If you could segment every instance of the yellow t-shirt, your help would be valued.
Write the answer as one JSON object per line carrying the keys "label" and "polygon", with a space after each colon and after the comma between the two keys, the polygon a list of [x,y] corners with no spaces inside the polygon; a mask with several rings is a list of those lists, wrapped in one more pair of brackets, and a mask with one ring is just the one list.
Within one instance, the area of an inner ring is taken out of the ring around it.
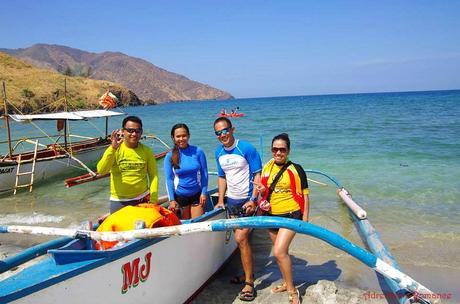
{"label": "yellow t-shirt", "polygon": [[115,151],[110,145],[97,165],[97,170],[99,174],[111,173],[111,181],[110,185],[111,191],[111,199],[118,200],[125,200],[134,199],[146,192],[150,189],[150,202],[158,202],[158,176],[156,160],[151,149],[141,143],[134,149],[127,147],[124,142]]}
{"label": "yellow t-shirt", "polygon": [[[291,191],[290,180],[288,173],[284,171],[281,177],[278,181],[271,195],[270,202],[271,210],[271,214],[283,214],[296,211],[300,209],[299,205],[294,199]],[[269,178],[267,182],[267,186],[270,187],[274,179],[280,170],[282,166],[274,164],[271,170]]]}

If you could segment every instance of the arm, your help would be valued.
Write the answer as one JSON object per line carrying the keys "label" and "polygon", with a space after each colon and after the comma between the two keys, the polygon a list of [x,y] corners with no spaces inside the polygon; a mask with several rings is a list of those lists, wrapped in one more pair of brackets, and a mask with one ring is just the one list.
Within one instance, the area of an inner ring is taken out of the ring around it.
{"label": "arm", "polygon": [[295,167],[301,179],[302,193],[303,193],[304,201],[304,212],[302,218],[303,221],[308,222],[309,216],[309,194],[308,181],[307,176],[304,170],[300,165],[296,164],[294,164]]}
{"label": "arm", "polygon": [[[251,198],[248,202],[243,205],[243,206],[246,210],[246,214],[251,214],[255,211],[256,205],[257,205],[255,201],[258,195],[258,191],[257,187],[253,187],[253,190]],[[254,174],[254,184],[256,185],[260,184],[260,180],[261,174],[262,173],[258,172]]]}
{"label": "arm", "polygon": [[200,202],[201,206],[204,206],[206,202],[207,198],[208,180],[208,171],[206,157],[204,152],[200,149],[199,150],[199,157],[198,159],[200,163],[200,167],[201,185],[201,189]]}
{"label": "arm", "polygon": [[174,183],[174,174],[170,160],[171,160],[171,152],[169,152],[166,156],[164,160],[164,167],[165,177],[166,187],[169,203],[169,209],[173,210],[177,209],[178,205],[176,201],[175,202]]}
{"label": "arm", "polygon": [[305,195],[304,196],[304,211],[302,219],[303,221],[308,222],[309,216],[309,195],[307,194]]}
{"label": "arm", "polygon": [[223,208],[225,207],[224,203],[224,199],[227,187],[227,184],[225,174],[220,164],[219,159],[219,154],[216,150],[215,159],[216,157],[216,162],[218,173],[218,202],[215,206],[215,208]]}
{"label": "arm", "polygon": [[111,146],[109,146],[104,153],[97,165],[97,170],[98,174],[103,175],[109,173],[114,163],[116,150]]}
{"label": "arm", "polygon": [[147,167],[150,184],[150,202],[155,203],[159,202],[158,201],[158,173],[156,160],[154,156],[152,151],[148,148],[148,160]]}
{"label": "arm", "polygon": [[224,199],[227,185],[225,176],[221,177],[220,175],[218,178],[218,202],[215,206],[215,208],[220,208],[218,207],[224,208]]}
{"label": "arm", "polygon": [[255,211],[256,205],[256,199],[258,195],[259,191],[257,186],[260,185],[261,179],[262,164],[260,156],[256,149],[251,145],[250,146],[248,152],[245,156],[249,166],[250,173],[254,175],[253,181],[254,185],[251,198],[244,206],[247,214],[251,214]]}
{"label": "arm", "polygon": [[168,153],[165,158],[164,161],[164,172],[165,176],[166,188],[169,202],[175,200],[174,191],[174,174],[170,160],[171,160],[171,155],[172,154]]}

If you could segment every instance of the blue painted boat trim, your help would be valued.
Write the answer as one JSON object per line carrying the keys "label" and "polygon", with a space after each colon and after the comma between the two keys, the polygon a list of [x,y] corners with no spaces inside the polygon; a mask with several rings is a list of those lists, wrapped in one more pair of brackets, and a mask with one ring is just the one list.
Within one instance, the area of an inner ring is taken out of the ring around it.
{"label": "blue painted boat trim", "polygon": [[69,242],[73,240],[72,238],[63,237],[58,239],[52,240],[48,242],[37,245],[29,248],[13,256],[7,258],[1,261],[0,262],[0,274],[22,264],[44,254],[50,249],[56,248],[60,247]]}
{"label": "blue painted boat trim", "polygon": [[[36,264],[31,266],[17,274],[8,278],[1,282],[0,295],[0,303],[7,303],[29,295],[43,289],[104,265],[121,258],[141,250],[167,238],[167,237],[144,240],[135,240],[128,242],[125,246],[110,250],[105,251],[89,250],[63,250],[71,245],[70,243],[62,248],[48,251],[52,256]],[[214,216],[225,211],[219,208],[201,216],[201,221]],[[74,246],[79,246],[78,241],[84,242],[87,240],[71,240]],[[56,256],[60,263],[59,265],[55,262]]]}
{"label": "blue painted boat trim", "polygon": [[[382,241],[377,231],[371,224],[367,218],[362,220],[358,218],[351,212],[350,213],[358,227],[358,231],[368,247],[373,254],[380,259],[399,270],[401,269],[389,250]],[[404,295],[408,292],[400,288],[398,284],[394,281],[385,277],[383,277],[386,283],[392,292],[396,295],[395,300],[402,304],[407,302],[408,298]]]}
{"label": "blue painted boat trim", "polygon": [[321,175],[327,178],[332,182],[339,188],[342,188],[341,184],[336,178],[321,171],[312,169],[305,169],[307,170],[303,170],[307,173],[311,173]]}
{"label": "blue painted boat trim", "polygon": [[[369,249],[375,256],[397,269],[400,270],[400,268],[398,264],[387,247],[383,243],[378,233],[375,229],[371,224],[368,219],[359,219],[350,209],[349,211],[354,221],[357,226],[359,233]],[[409,299],[403,295],[407,292],[405,290],[401,290],[398,284],[392,280],[384,277],[385,282],[390,289],[396,296],[396,300],[400,303],[404,303]],[[335,178],[325,173],[318,170],[308,169],[305,172],[321,175],[328,178],[332,182],[340,189],[343,188],[340,182]]]}
{"label": "blue painted boat trim", "polygon": [[339,249],[346,252],[362,262],[369,267],[374,268],[376,264],[376,256],[352,243],[341,236],[333,232],[310,223],[292,219],[267,216],[261,217],[250,217],[227,220],[218,220],[212,223],[212,231],[221,231],[238,228],[257,228],[261,229],[276,228],[285,228],[290,229],[299,233],[306,234],[322,240]]}

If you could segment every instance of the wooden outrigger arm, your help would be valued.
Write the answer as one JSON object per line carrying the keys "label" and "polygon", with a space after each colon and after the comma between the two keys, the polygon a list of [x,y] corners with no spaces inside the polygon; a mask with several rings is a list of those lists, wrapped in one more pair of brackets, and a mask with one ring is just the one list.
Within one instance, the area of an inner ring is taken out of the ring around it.
{"label": "wooden outrigger arm", "polygon": [[5,81],[2,82],[3,92],[3,98],[4,104],[3,102],[4,110],[4,115],[5,123],[7,130],[8,147],[9,151],[8,158],[11,158],[12,154],[11,139],[11,133],[10,129],[8,113],[7,108],[7,101],[6,90]]}

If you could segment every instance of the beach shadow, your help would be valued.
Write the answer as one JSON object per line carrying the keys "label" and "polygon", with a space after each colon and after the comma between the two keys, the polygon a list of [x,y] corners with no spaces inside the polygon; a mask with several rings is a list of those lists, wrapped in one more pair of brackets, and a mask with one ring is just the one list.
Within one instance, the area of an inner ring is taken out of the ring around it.
{"label": "beach shadow", "polygon": [[[305,294],[306,289],[310,286],[315,284],[321,280],[336,281],[343,271],[338,268],[335,260],[330,260],[320,265],[308,265],[308,261],[291,255],[292,268],[294,283],[299,290],[300,294]],[[277,263],[274,257],[270,255],[268,263],[267,262],[263,271],[256,271],[256,277],[258,280],[257,289],[264,289],[274,285],[275,282],[283,280]]]}

